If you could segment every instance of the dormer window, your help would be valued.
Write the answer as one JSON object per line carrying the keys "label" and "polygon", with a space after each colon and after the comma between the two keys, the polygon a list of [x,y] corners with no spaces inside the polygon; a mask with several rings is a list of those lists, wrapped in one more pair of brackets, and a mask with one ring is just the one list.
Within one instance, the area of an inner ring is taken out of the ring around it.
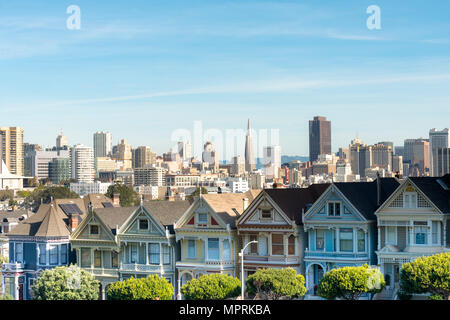
{"label": "dormer window", "polygon": [[403,198],[404,208],[417,208],[417,193],[415,192],[404,192]]}
{"label": "dormer window", "polygon": [[340,216],[341,214],[341,203],[339,202],[329,202],[328,205],[328,215],[331,216]]}
{"label": "dormer window", "polygon": [[139,230],[148,230],[149,224],[148,225],[148,220],[146,219],[139,219]]}
{"label": "dormer window", "polygon": [[98,235],[99,233],[99,226],[97,225],[90,225],[90,235]]}
{"label": "dormer window", "polygon": [[207,227],[208,219],[208,215],[205,213],[199,213],[197,217],[198,218],[197,225],[199,227]]}
{"label": "dormer window", "polygon": [[261,215],[262,219],[272,219],[272,210],[262,209],[261,211]]}

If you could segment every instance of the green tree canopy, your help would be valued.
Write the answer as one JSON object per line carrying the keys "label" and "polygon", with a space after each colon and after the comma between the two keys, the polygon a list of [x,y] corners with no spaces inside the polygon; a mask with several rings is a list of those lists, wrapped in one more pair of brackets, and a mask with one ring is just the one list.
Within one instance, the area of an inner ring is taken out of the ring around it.
{"label": "green tree canopy", "polygon": [[141,278],[137,279],[132,277],[126,280],[116,282],[110,285],[107,291],[107,300],[114,300],[170,300],[174,294],[174,288],[166,279],[157,275],[151,275],[146,278]]}
{"label": "green tree canopy", "polygon": [[224,274],[208,274],[200,276],[198,279],[193,279],[181,287],[181,291],[186,300],[218,300],[236,297],[240,295],[241,285],[240,280],[234,277]]}
{"label": "green tree canopy", "polygon": [[326,273],[319,283],[318,290],[318,295],[326,299],[334,299],[339,298],[349,300],[358,300],[363,293],[379,293],[385,288],[385,282],[382,274],[378,269],[372,268],[367,265],[362,266],[352,267],[345,267],[333,269]]}
{"label": "green tree canopy", "polygon": [[191,194],[187,196],[187,199],[192,202],[195,198],[196,197],[200,195],[200,191],[202,195],[203,194],[208,194],[208,192],[206,188],[202,187],[197,187],[195,191]]}
{"label": "green tree canopy", "polygon": [[70,267],[64,266],[45,270],[32,286],[33,294],[35,300],[95,300],[99,298],[99,281],[95,280],[93,276],[88,272],[72,264]]}
{"label": "green tree canopy", "polygon": [[116,184],[109,186],[107,191],[105,195],[110,198],[112,199],[114,194],[119,194],[120,204],[122,207],[126,207],[139,205],[140,201],[139,195],[133,190],[133,188],[120,183],[116,183]]}
{"label": "green tree canopy", "polygon": [[271,300],[277,300],[283,297],[286,298],[297,298],[305,295],[306,291],[304,278],[301,274],[297,274],[295,270],[291,268],[284,268],[282,269],[260,269],[248,277],[246,282],[247,290],[251,294],[262,295]]}
{"label": "green tree canopy", "polygon": [[421,257],[411,262],[402,264],[402,267],[400,277],[400,291],[405,294],[415,294],[430,293],[431,295],[430,299],[438,300],[441,299],[450,300],[450,253],[442,253],[426,257]]}

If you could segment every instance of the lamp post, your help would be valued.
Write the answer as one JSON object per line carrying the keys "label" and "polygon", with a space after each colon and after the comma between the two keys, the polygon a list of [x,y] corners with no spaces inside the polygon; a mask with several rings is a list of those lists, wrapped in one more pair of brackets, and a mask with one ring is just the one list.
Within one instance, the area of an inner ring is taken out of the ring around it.
{"label": "lamp post", "polygon": [[239,255],[241,258],[241,300],[244,300],[244,293],[245,289],[244,278],[244,252],[248,245],[252,244],[253,243],[257,243],[259,242],[255,240],[247,243],[243,248],[239,254]]}

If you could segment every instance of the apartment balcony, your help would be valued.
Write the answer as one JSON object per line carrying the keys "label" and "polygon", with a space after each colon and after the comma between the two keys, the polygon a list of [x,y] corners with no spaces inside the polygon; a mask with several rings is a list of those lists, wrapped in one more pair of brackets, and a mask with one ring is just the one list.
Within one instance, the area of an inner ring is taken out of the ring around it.
{"label": "apartment balcony", "polygon": [[24,263],[4,263],[2,266],[2,272],[23,272],[25,267]]}
{"label": "apartment balcony", "polygon": [[305,259],[324,260],[369,260],[369,254],[366,252],[361,252],[357,253],[353,252],[333,252],[319,251],[315,251],[305,250]]}
{"label": "apartment balcony", "polygon": [[232,266],[234,265],[234,261],[232,260],[206,260],[204,263],[207,265],[216,265],[221,266],[219,265],[228,266]]}

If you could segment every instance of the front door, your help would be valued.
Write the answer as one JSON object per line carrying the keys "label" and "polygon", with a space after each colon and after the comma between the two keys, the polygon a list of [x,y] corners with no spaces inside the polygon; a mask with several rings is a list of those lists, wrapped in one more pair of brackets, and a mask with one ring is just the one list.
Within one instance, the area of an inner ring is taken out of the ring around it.
{"label": "front door", "polygon": [[394,285],[399,283],[399,278],[400,268],[398,264],[396,264],[392,267],[394,267]]}
{"label": "front door", "polygon": [[24,285],[25,284],[21,283],[19,285],[18,295],[18,299],[20,300],[24,300]]}

